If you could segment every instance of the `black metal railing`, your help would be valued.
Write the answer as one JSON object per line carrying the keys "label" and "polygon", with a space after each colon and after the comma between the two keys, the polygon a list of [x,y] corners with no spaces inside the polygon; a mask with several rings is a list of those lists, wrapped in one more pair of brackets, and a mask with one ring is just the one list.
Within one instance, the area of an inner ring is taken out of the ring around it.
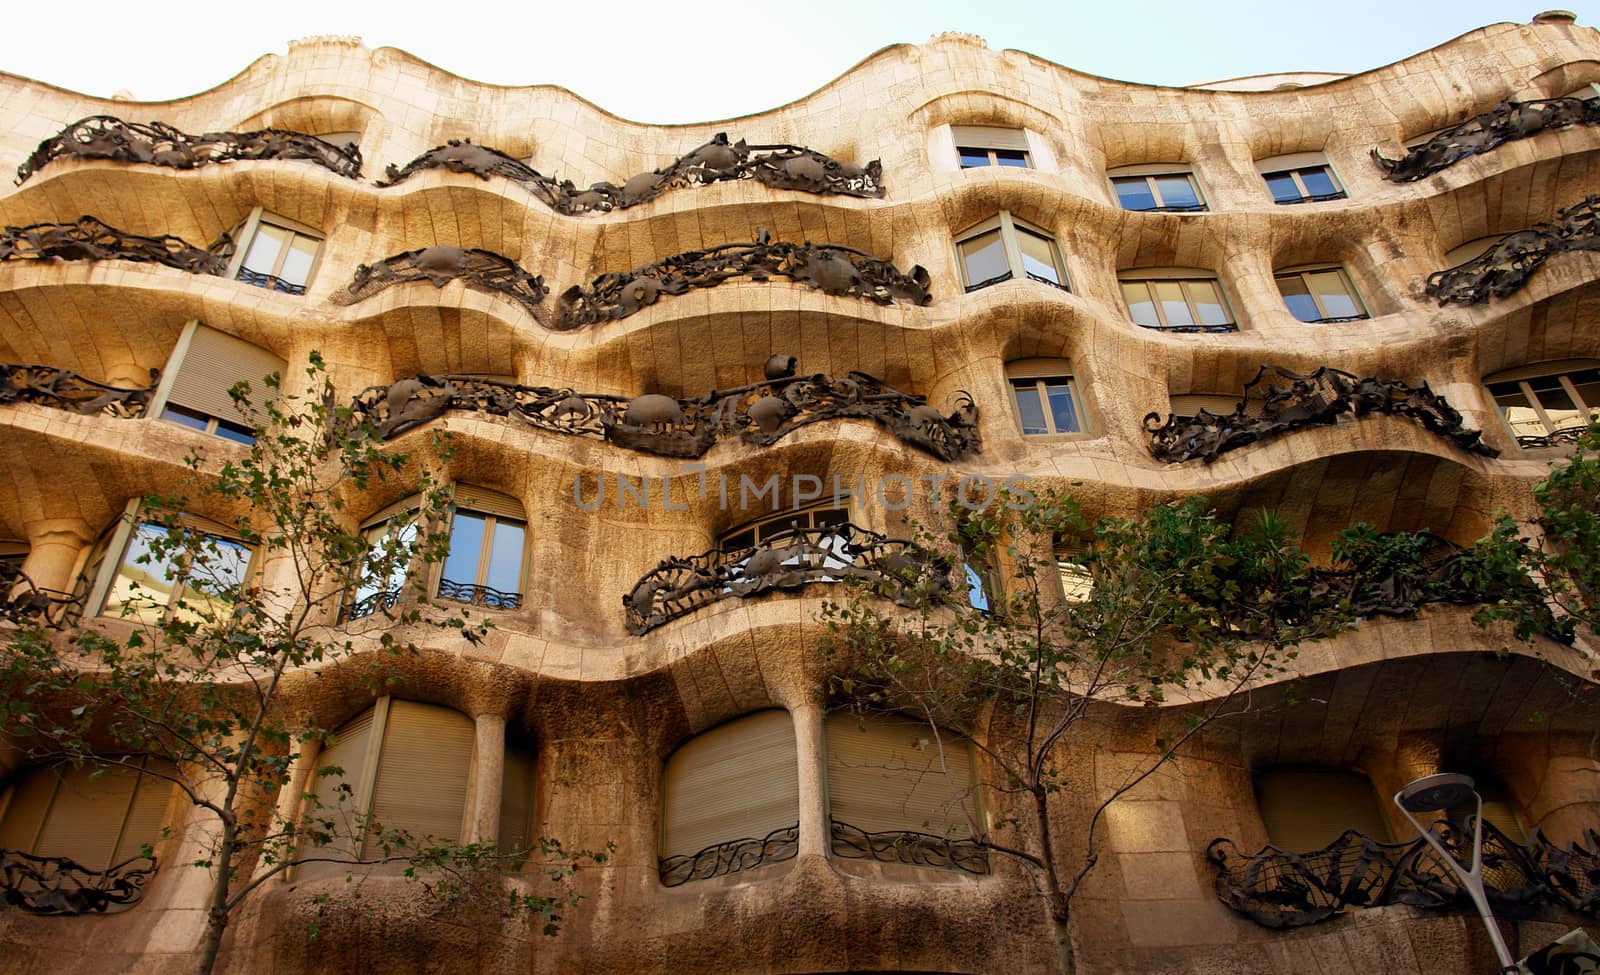
{"label": "black metal railing", "polygon": [[1357,321],[1369,320],[1370,316],[1366,314],[1356,314],[1358,315],[1317,318],[1308,320],[1302,319],[1300,321],[1305,324],[1332,324],[1345,323]]}
{"label": "black metal railing", "polygon": [[1000,274],[965,286],[964,293],[971,293],[1005,281],[1011,280],[1013,276],[1013,272],[1008,269]]}
{"label": "black metal railing", "polygon": [[891,831],[870,833],[838,820],[831,820],[831,849],[834,855],[845,858],[862,859],[948,869],[956,869],[985,876],[990,870],[987,848],[982,842],[973,839],[944,837],[915,831]]}
{"label": "black metal railing", "polygon": [[377,613],[390,611],[399,601],[403,593],[401,589],[379,591],[348,604],[342,615],[342,621],[347,622],[360,619]]}
{"label": "black metal railing", "polygon": [[72,594],[38,587],[23,571],[19,563],[0,560],[0,622],[21,626],[36,626],[59,627],[81,607],[82,599]]}
{"label": "black metal railing", "polygon": [[1155,331],[1184,334],[1217,334],[1238,332],[1237,323],[1231,323],[1208,325],[1199,324],[1183,325],[1151,325],[1139,323],[1140,327]]}
{"label": "black metal railing", "polygon": [[120,388],[90,380],[69,371],[41,365],[0,363],[0,405],[18,402],[35,403],[83,415],[103,414],[123,418],[142,417],[156,389],[160,373],[158,369],[150,369],[150,385],[143,388]]}
{"label": "black metal railing", "polygon": [[1572,446],[1580,440],[1590,425],[1586,422],[1581,422],[1575,425],[1561,428],[1545,434],[1533,435],[1518,435],[1516,439],[1520,448],[1529,449]]}
{"label": "black metal railing", "polygon": [[41,857],[15,850],[0,849],[0,897],[6,904],[30,913],[45,915],[76,915],[106,912],[114,908],[128,908],[140,900],[145,884],[158,868],[154,858],[140,856],[131,858],[104,870],[93,870],[65,857]]}
{"label": "black metal railing", "polygon": [[660,858],[659,873],[663,886],[674,887],[690,881],[707,879],[736,873],[770,863],[794,859],[798,853],[798,823],[769,832],[765,837],[739,839],[712,845],[693,854]]}
{"label": "black metal railing", "polygon": [[1402,157],[1390,161],[1375,148],[1370,155],[1389,181],[1400,182],[1416,181],[1443,170],[1468,157],[1492,151],[1506,142],[1527,138],[1544,131],[1572,126],[1600,124],[1600,97],[1583,98],[1568,96],[1522,102],[1507,99],[1488,110],[1407,149]]}
{"label": "black metal railing", "polygon": [[716,548],[695,556],[666,558],[642,578],[623,599],[628,630],[637,636],[723,599],[755,597],[778,591],[795,591],[811,584],[857,579],[877,587],[884,596],[902,605],[913,605],[928,599],[940,600],[952,590],[948,561],[902,539],[893,539],[848,523],[820,528],[796,528],[774,534],[757,546],[727,550]]}
{"label": "black metal railing", "polygon": [[1066,292],[1070,293],[1070,289],[1066,283],[1049,277],[1031,272],[1027,272],[1026,276],[1028,280],[1046,284]]}
{"label": "black metal railing", "polygon": [[514,592],[504,592],[486,585],[479,585],[444,579],[439,583],[438,598],[486,608],[501,609],[517,609],[521,607],[522,594]]}
{"label": "black metal railing", "polygon": [[1331,201],[1346,198],[1347,194],[1341,190],[1328,193],[1304,195],[1294,199],[1279,199],[1274,201],[1279,205],[1294,205],[1307,203]]}
{"label": "black metal railing", "polygon": [[1469,260],[1453,267],[1433,272],[1426,281],[1423,293],[1438,300],[1441,306],[1450,302],[1473,304],[1507,296],[1517,291],[1550,259],[1560,254],[1573,251],[1594,251],[1600,244],[1600,194],[1596,194],[1558,212],[1554,220],[1508,234]]}
{"label": "black metal railing", "polygon": [[291,295],[300,296],[306,294],[306,286],[302,284],[295,284],[277,276],[241,267],[236,276],[236,280],[251,285]]}

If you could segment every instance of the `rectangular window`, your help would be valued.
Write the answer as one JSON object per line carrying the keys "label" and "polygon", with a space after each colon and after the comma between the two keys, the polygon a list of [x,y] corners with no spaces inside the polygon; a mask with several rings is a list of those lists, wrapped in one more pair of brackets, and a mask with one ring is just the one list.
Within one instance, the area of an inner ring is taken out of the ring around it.
{"label": "rectangular window", "polygon": [[1049,234],[1015,219],[1009,212],[1001,211],[997,216],[968,230],[956,240],[964,288],[969,293],[1006,280],[1025,279],[1069,290],[1063,262],[1055,241]]}
{"label": "rectangular window", "polygon": [[1578,362],[1566,371],[1486,383],[1510,431],[1523,447],[1546,446],[1561,434],[1582,429],[1600,419],[1600,366],[1590,367]]}
{"label": "rectangular window", "polygon": [[233,276],[241,282],[293,295],[303,295],[316,264],[322,240],[315,232],[285,219],[266,214],[258,208],[238,231],[242,258],[237,258]]}
{"label": "rectangular window", "polygon": [[1336,181],[1330,167],[1324,164],[1263,173],[1263,178],[1276,204],[1285,205],[1327,201],[1345,198],[1346,194]]}
{"label": "rectangular window", "polygon": [[1237,328],[1216,279],[1173,277],[1123,280],[1120,286],[1132,320],[1143,327],[1176,332],[1235,332]]}
{"label": "rectangular window", "polygon": [[1025,131],[1019,129],[983,126],[951,126],[960,167],[964,169],[996,166],[1032,168]]}
{"label": "rectangular window", "polygon": [[215,622],[226,615],[248,576],[252,550],[244,544],[206,532],[192,531],[199,539],[194,546],[174,550],[180,542],[171,536],[174,529],[148,522],[134,523],[99,611],[101,615],[129,619],[156,626],[174,618],[196,623]]}
{"label": "rectangular window", "polygon": [[266,376],[285,374],[286,362],[269,351],[199,323],[191,321],[170,358],[155,401],[156,414],[164,420],[244,444],[254,443],[251,418],[232,397],[231,390],[242,381],[250,386],[249,404],[262,405],[279,392],[267,385]]}
{"label": "rectangular window", "polygon": [[1024,435],[1044,435],[1081,432],[1082,428],[1072,376],[1050,376],[1046,377],[1020,377],[1010,379],[1014,406]]}
{"label": "rectangular window", "polygon": [[521,580],[526,524],[497,516],[459,509],[452,520],[449,551],[445,559],[438,592],[439,598],[498,608],[516,609],[521,603]]}
{"label": "rectangular window", "polygon": [[1339,268],[1315,268],[1304,270],[1276,274],[1276,281],[1288,309],[1297,320],[1307,323],[1335,323],[1367,319],[1368,316],[1345,272]]}
{"label": "rectangular window", "polygon": [[1114,175],[1110,179],[1121,206],[1124,210],[1146,212],[1200,212],[1208,209],[1202,198],[1192,175],[1185,172],[1146,175]]}

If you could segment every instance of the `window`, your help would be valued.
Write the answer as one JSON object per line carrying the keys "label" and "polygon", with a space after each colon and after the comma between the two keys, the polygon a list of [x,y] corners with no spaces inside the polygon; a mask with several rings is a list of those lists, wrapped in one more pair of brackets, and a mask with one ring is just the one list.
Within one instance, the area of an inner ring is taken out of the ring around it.
{"label": "window", "polygon": [[16,850],[40,857],[67,858],[92,871],[102,871],[142,855],[141,849],[155,846],[161,839],[176,784],[164,777],[175,771],[169,763],[130,756],[124,759],[132,766],[93,764],[28,769],[0,794],[0,849]]}
{"label": "window", "polygon": [[[853,834],[903,833],[928,835],[949,840],[976,839],[975,829],[981,830],[982,813],[976,790],[976,765],[972,744],[959,735],[902,717],[833,713],[825,721],[827,792],[835,855],[863,856],[859,845],[848,841]],[[904,847],[915,848],[918,842],[907,836]]]}
{"label": "window", "polygon": [[952,126],[951,131],[960,165],[963,169],[993,166],[1028,168],[1032,165],[1026,133],[1022,129],[980,126]]}
{"label": "window", "polygon": [[1108,173],[1116,197],[1122,208],[1130,211],[1153,212],[1200,212],[1208,209],[1194,176],[1186,166],[1179,163],[1122,167]]}
{"label": "window", "polygon": [[439,598],[493,608],[513,609],[520,608],[526,531],[526,517],[519,502],[507,495],[481,488],[459,485],[455,494],[456,511],[451,520],[449,551],[444,561],[437,593]]}
{"label": "window", "polygon": [[[306,849],[305,854],[344,860],[372,859],[384,856],[381,840],[367,826],[369,820],[387,832],[405,831],[416,841],[447,845],[466,838],[468,791],[474,764],[475,724],[468,716],[449,708],[386,697],[338,730],[317,756],[314,783],[307,788],[317,799],[304,811],[304,819],[321,830],[331,824],[329,845]],[[341,872],[341,864],[316,862],[299,866],[300,877],[320,877]]]}
{"label": "window", "polygon": [[1255,787],[1260,813],[1271,844],[1289,852],[1308,853],[1325,848],[1347,830],[1353,829],[1380,842],[1391,842],[1392,835],[1373,786],[1366,776],[1350,771],[1327,769],[1274,769],[1256,773]]}
{"label": "window", "polygon": [[1485,383],[1509,430],[1522,447],[1542,447],[1561,442],[1600,418],[1600,360],[1565,360],[1509,370],[1486,378]]}
{"label": "window", "polygon": [[1367,319],[1368,315],[1346,273],[1339,267],[1315,267],[1276,273],[1276,281],[1287,308],[1297,320],[1307,323],[1336,323]]}
{"label": "window", "polygon": [[1132,320],[1140,326],[1165,331],[1188,333],[1200,332],[1213,333],[1237,331],[1237,326],[1219,283],[1213,274],[1199,269],[1174,269],[1170,271],[1147,270],[1124,272],[1120,275],[1122,292]]}
{"label": "window", "polygon": [[[118,553],[115,563],[102,564],[89,606],[99,606],[99,615],[158,625],[174,618],[196,623],[215,622],[230,612],[233,600],[248,578],[253,551],[248,546],[223,536],[224,528],[186,515],[184,527],[174,528],[138,519],[136,501],[114,533],[108,551]],[[195,552],[155,551],[176,542],[171,536],[172,531],[186,531],[198,536]]]}
{"label": "window", "polygon": [[196,322],[190,322],[182,333],[153,399],[151,412],[162,419],[243,444],[254,443],[253,430],[248,417],[230,395],[230,390],[241,381],[250,384],[250,403],[262,404],[279,392],[265,383],[265,376],[285,374],[286,362],[271,352]]}
{"label": "window", "polygon": [[1076,385],[1069,362],[1051,359],[1030,359],[1006,364],[1006,376],[1011,389],[1012,402],[1021,431],[1026,436],[1038,436],[1084,432],[1087,428],[1079,403]]}
{"label": "window", "polygon": [[[792,531],[821,530],[850,524],[850,514],[847,507],[835,507],[831,501],[809,507],[781,512],[746,524],[722,534],[719,544],[722,553],[729,554],[755,548]],[[843,534],[820,532],[812,537],[821,552],[820,557],[801,552],[780,563],[785,566],[830,569],[847,567],[853,564],[856,556],[849,549],[847,537]],[[835,581],[827,576],[818,581]]]}
{"label": "window", "polygon": [[1256,164],[1275,203],[1279,205],[1288,205],[1332,200],[1345,198],[1346,194],[1323,154],[1319,152],[1293,154],[1258,160]]}
{"label": "window", "polygon": [[234,235],[239,244],[230,275],[244,283],[293,295],[303,295],[317,263],[322,239],[317,231],[281,217],[266,213],[257,207]]}
{"label": "window", "polygon": [[403,594],[412,570],[411,554],[420,529],[416,519],[417,498],[412,498],[390,507],[364,524],[361,532],[368,546],[367,563],[363,565],[362,577],[344,610],[345,620],[358,619],[393,607]]}
{"label": "window", "polygon": [[[666,762],[660,843],[661,859],[692,856],[710,848],[742,840],[763,841],[775,832],[797,828],[799,820],[799,774],[794,721],[786,710],[767,710],[741,717],[694,737],[676,750]],[[709,863],[663,864],[663,880],[669,885],[736,871],[744,866],[743,862],[727,863],[719,856]],[[787,859],[795,855],[794,847],[785,846],[786,855],[776,859]],[[765,861],[768,850],[765,843],[757,843]]]}
{"label": "window", "polygon": [[1453,268],[1469,262],[1477,258],[1499,243],[1503,240],[1503,235],[1490,235],[1469,240],[1462,243],[1453,248],[1446,254],[1444,259],[1446,268]]}
{"label": "window", "polygon": [[1018,276],[1068,290],[1066,275],[1054,239],[1047,233],[1015,219],[1005,210],[996,216],[958,235],[956,246],[960,257],[964,288],[968,293]]}
{"label": "window", "polygon": [[1092,571],[1083,560],[1083,554],[1089,543],[1080,538],[1057,538],[1054,553],[1062,599],[1068,604],[1078,604],[1088,601],[1092,595],[1095,583]]}

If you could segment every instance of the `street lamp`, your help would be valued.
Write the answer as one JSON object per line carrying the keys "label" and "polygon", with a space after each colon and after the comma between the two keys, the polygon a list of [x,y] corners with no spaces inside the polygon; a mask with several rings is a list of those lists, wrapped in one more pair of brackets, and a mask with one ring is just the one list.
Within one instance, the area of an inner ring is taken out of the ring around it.
{"label": "street lamp", "polygon": [[[1393,797],[1395,803],[1426,841],[1458,877],[1472,899],[1488,932],[1502,966],[1501,972],[1518,972],[1517,964],[1512,957],[1488,903],[1482,876],[1482,797],[1476,792],[1474,780],[1467,775],[1455,773],[1439,773],[1417,779],[1407,784]],[[1470,870],[1449,852],[1435,833],[1423,825],[1413,814],[1441,811],[1468,801],[1476,801],[1477,810],[1472,819],[1473,834]]]}

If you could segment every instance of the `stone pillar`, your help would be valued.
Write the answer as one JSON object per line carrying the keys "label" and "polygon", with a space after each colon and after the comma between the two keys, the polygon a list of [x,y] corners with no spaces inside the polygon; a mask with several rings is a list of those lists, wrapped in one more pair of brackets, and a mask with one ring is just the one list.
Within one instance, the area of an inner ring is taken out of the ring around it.
{"label": "stone pillar", "polygon": [[475,753],[467,842],[474,843],[498,837],[504,770],[505,738],[506,718],[499,714],[478,714],[475,719]]}
{"label": "stone pillar", "polygon": [[829,825],[825,786],[826,772],[824,763],[823,716],[821,707],[813,702],[792,707],[798,757],[799,795],[799,856],[826,856],[829,848]]}
{"label": "stone pillar", "polygon": [[1582,841],[1586,830],[1593,829],[1600,820],[1600,771],[1594,761],[1583,755],[1554,755],[1547,761],[1538,792],[1526,806],[1531,821],[1528,826],[1535,826],[1550,840],[1560,845]]}
{"label": "stone pillar", "polygon": [[73,582],[73,570],[79,554],[95,537],[87,524],[81,519],[50,519],[31,523],[27,527],[30,548],[22,570],[37,587],[62,592],[70,592]]}
{"label": "stone pillar", "polygon": [[141,367],[129,361],[107,363],[107,371],[103,381],[108,385],[125,389],[146,389],[154,384],[149,369]]}

